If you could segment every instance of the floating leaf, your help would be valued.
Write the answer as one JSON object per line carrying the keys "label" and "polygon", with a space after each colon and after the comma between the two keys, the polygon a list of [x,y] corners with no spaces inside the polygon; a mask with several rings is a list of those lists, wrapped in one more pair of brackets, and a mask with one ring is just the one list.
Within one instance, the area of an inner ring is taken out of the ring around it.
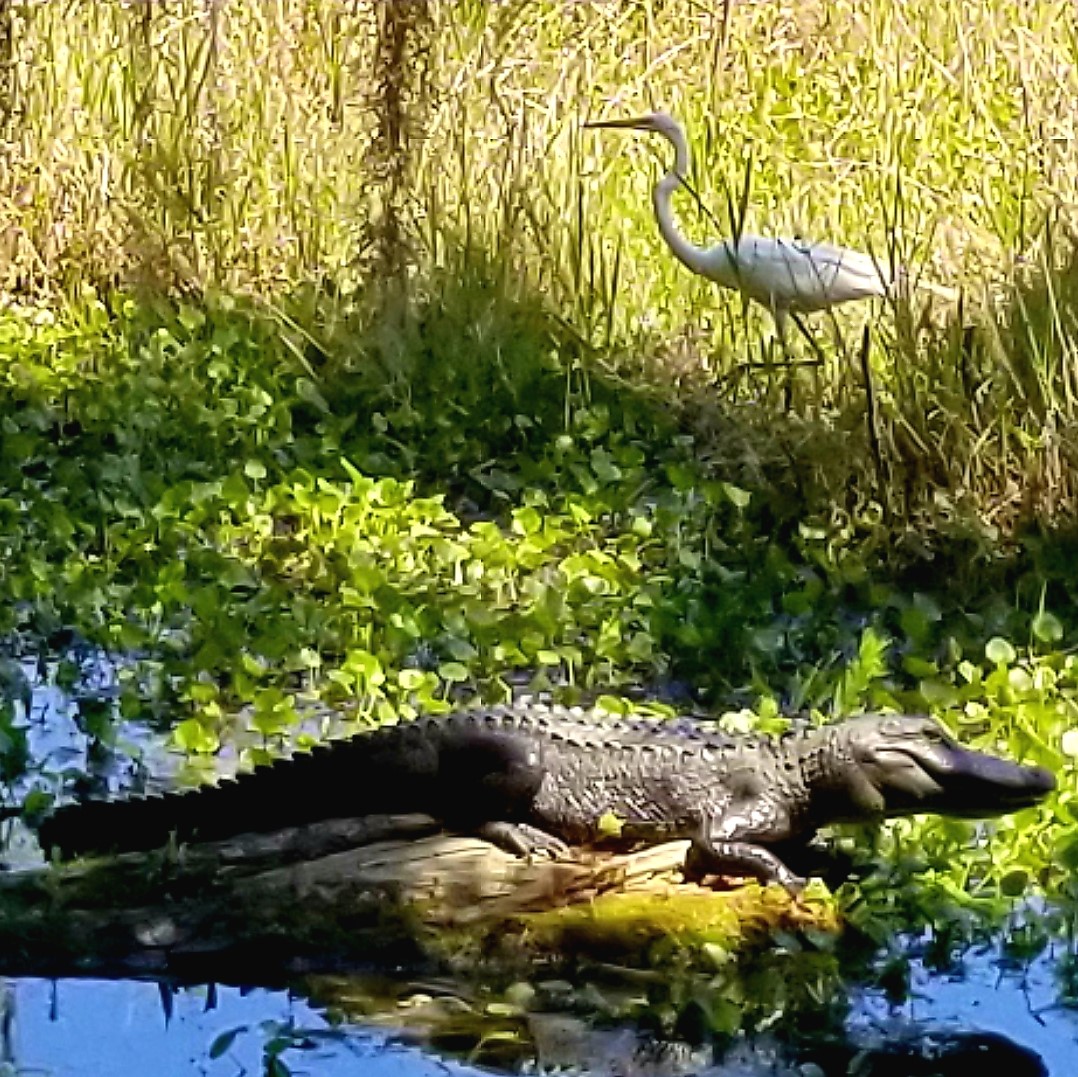
{"label": "floating leaf", "polygon": [[1017,659],[1017,652],[1010,642],[1001,637],[997,636],[990,639],[985,647],[985,653],[987,660],[997,665],[1009,665]]}
{"label": "floating leaf", "polygon": [[1033,619],[1031,627],[1034,636],[1042,643],[1058,643],[1063,637],[1064,632],[1062,622],[1050,612],[1042,610]]}
{"label": "floating leaf", "polygon": [[1078,729],[1069,729],[1062,734],[1060,746],[1063,753],[1073,758],[1078,758]]}
{"label": "floating leaf", "polygon": [[247,1031],[247,1026],[241,1025],[219,1034],[212,1042],[208,1051],[210,1060],[216,1060],[222,1057],[231,1047],[237,1037]]}
{"label": "floating leaf", "polygon": [[606,812],[599,817],[597,824],[598,832],[601,837],[612,838],[620,837],[624,828],[625,820],[619,817],[614,812]]}

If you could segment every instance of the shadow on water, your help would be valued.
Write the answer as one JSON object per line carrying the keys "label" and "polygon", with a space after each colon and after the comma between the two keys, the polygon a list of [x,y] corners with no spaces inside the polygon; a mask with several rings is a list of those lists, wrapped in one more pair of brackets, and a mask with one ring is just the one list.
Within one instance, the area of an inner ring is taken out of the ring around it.
{"label": "shadow on water", "polygon": [[[762,1077],[911,1077],[965,1073],[971,1065],[1003,1068],[1010,1077],[1065,1077],[1078,1071],[1078,1011],[1069,974],[1071,951],[1059,927],[1060,938],[1023,963],[1003,959],[1000,943],[968,949],[940,965],[928,939],[913,939],[890,951],[903,956],[901,977],[891,978],[885,961],[855,941],[785,936],[737,958],[717,955],[709,968],[670,966],[632,969],[577,962],[571,973],[530,970],[493,981],[467,970],[401,969],[298,976],[289,980],[231,986],[160,983],[152,980],[10,978],[0,994],[0,1060],[12,1073],[65,1075],[290,1073],[404,1075],[534,1071],[567,1066],[580,1073]],[[54,773],[66,767],[95,775],[103,787],[141,785],[177,770],[159,742],[135,726],[123,727],[108,752],[95,745],[76,699],[109,702],[113,670],[90,659],[76,695],[38,681],[39,668],[26,664],[29,754]],[[7,847],[7,862],[25,865],[35,856],[32,841],[24,834]]]}

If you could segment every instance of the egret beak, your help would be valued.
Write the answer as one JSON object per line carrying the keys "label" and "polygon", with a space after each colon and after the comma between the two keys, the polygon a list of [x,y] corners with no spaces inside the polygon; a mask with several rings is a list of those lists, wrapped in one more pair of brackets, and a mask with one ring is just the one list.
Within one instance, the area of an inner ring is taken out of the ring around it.
{"label": "egret beak", "polygon": [[586,122],[582,126],[589,129],[605,129],[609,128],[624,129],[632,129],[648,131],[654,130],[654,123],[652,117],[647,116],[640,117]]}

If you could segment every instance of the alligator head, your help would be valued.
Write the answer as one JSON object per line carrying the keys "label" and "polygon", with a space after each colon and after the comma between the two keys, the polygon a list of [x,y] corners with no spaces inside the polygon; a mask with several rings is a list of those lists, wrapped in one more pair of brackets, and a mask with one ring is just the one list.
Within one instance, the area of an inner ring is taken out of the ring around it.
{"label": "alligator head", "polygon": [[901,816],[924,812],[952,816],[978,818],[998,815],[1034,805],[1055,788],[1055,777],[1044,768],[1025,766],[962,746],[935,720],[921,716],[876,715],[857,718],[833,728],[840,742],[833,745],[837,769],[833,772],[858,820],[870,816]]}

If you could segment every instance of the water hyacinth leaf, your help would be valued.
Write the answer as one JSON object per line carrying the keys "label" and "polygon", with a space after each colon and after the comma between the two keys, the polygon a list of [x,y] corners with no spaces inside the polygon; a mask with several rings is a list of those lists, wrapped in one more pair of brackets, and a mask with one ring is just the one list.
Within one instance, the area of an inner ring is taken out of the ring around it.
{"label": "water hyacinth leaf", "polygon": [[751,493],[729,482],[725,482],[721,486],[726,497],[735,508],[742,510],[748,508],[751,500]]}
{"label": "water hyacinth leaf", "polygon": [[1073,758],[1078,758],[1078,729],[1072,728],[1064,731],[1061,737],[1060,746],[1062,753]]}
{"label": "water hyacinth leaf", "polygon": [[920,681],[919,690],[922,697],[930,709],[939,708],[948,708],[955,705],[959,702],[959,694],[953,685],[939,678],[931,678]]}
{"label": "water hyacinth leaf", "polygon": [[603,694],[598,697],[595,702],[596,709],[617,715],[629,713],[631,709],[631,703],[627,700],[623,698],[607,694]]}
{"label": "water hyacinth leaf", "polygon": [[902,663],[903,669],[912,676],[923,678],[935,677],[940,672],[937,663],[915,654],[904,656]]}
{"label": "water hyacinth leaf", "polygon": [[543,520],[538,510],[530,506],[513,511],[513,530],[524,536],[535,534],[542,528]]}
{"label": "water hyacinth leaf", "polygon": [[219,739],[216,733],[205,726],[197,718],[189,718],[179,723],[173,731],[172,736],[174,743],[182,750],[188,752],[209,754],[217,751],[220,745]]}
{"label": "water hyacinth leaf", "polygon": [[468,680],[470,675],[467,666],[459,662],[447,662],[439,666],[438,670],[438,674],[441,679],[449,683],[459,683]]}
{"label": "water hyacinth leaf", "polygon": [[1030,881],[1028,872],[1021,869],[1016,869],[1008,872],[999,879],[999,889],[1005,896],[1017,898],[1025,895],[1029,889]]}
{"label": "water hyacinth leaf", "polygon": [[1050,644],[1057,643],[1062,640],[1064,632],[1062,622],[1052,613],[1042,610],[1033,619],[1031,626],[1032,633],[1041,643]]}
{"label": "water hyacinth leaf", "polygon": [[228,1052],[237,1038],[248,1030],[248,1026],[242,1025],[221,1033],[213,1040],[208,1050],[210,1060],[217,1060]]}
{"label": "water hyacinth leaf", "polygon": [[1028,670],[1021,667],[1015,667],[1008,670],[1007,676],[1009,685],[1014,691],[1020,695],[1024,695],[1032,690],[1034,686],[1034,682]]}
{"label": "water hyacinth leaf", "polygon": [[622,479],[622,471],[614,462],[610,453],[604,449],[596,448],[591,452],[591,465],[595,475],[602,483],[612,485]]}
{"label": "water hyacinth leaf", "polygon": [[1071,833],[1058,844],[1054,854],[1058,861],[1070,872],[1078,872],[1078,834]]}
{"label": "water hyacinth leaf", "polygon": [[985,655],[988,660],[997,665],[1009,665],[1017,659],[1017,652],[1011,643],[1002,637],[996,636],[989,640],[985,647]]}
{"label": "water hyacinth leaf", "polygon": [[312,405],[324,415],[332,415],[332,409],[313,381],[306,377],[298,377],[295,383],[296,395],[303,401]]}
{"label": "water hyacinth leaf", "polygon": [[353,675],[360,683],[373,686],[377,686],[385,683],[386,677],[382,664],[378,657],[365,650],[353,649],[348,652],[342,667],[344,671]]}

